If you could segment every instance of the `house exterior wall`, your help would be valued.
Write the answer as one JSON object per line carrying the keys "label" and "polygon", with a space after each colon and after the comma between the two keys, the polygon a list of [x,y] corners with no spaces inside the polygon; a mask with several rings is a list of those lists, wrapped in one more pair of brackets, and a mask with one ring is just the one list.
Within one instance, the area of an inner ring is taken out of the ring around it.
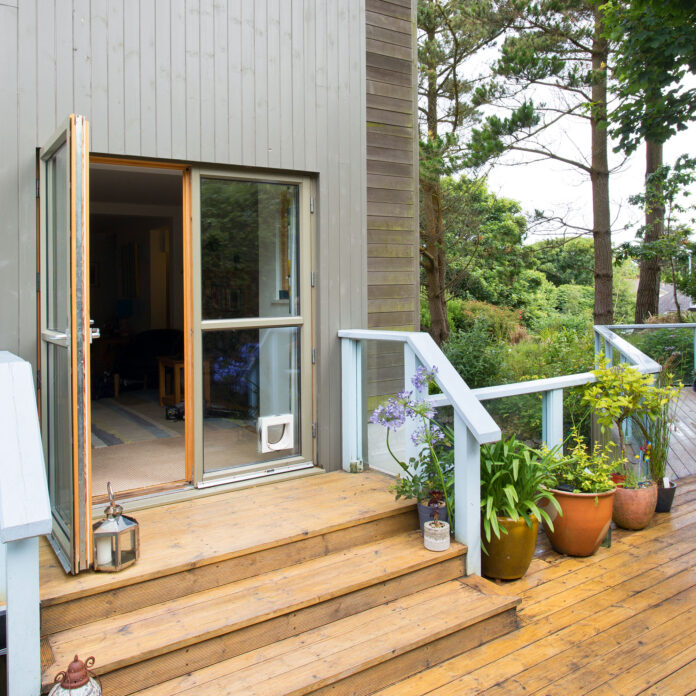
{"label": "house exterior wall", "polygon": [[[0,0],[0,210],[0,346],[34,362],[36,353],[36,150],[71,112],[83,114],[91,123],[91,152],[98,154],[182,160],[186,162],[306,172],[316,176],[313,255],[317,281],[314,307],[319,463],[327,469],[340,468],[340,353],[336,330],[347,327],[384,326],[385,317],[368,320],[368,300],[389,300],[371,306],[370,316],[389,315],[388,325],[410,326],[415,313],[388,290],[398,276],[402,294],[409,272],[394,268],[402,263],[381,252],[392,229],[405,233],[404,245],[412,244],[412,228],[402,230],[414,202],[397,202],[398,216],[384,214],[396,191],[387,173],[390,162],[405,165],[409,127],[392,123],[399,110],[382,109],[383,134],[375,137],[366,126],[366,98],[391,98],[386,92],[392,76],[375,66],[372,92],[366,80],[366,58],[380,55],[379,41],[366,49],[366,32],[380,27],[368,22],[364,0],[155,0],[144,2],[129,0]],[[381,23],[412,15],[411,0],[368,1],[385,9]],[[400,87],[404,81],[406,58],[394,58]],[[369,178],[365,166],[368,143],[372,152]],[[391,199],[367,201],[373,193]],[[370,221],[369,259],[367,232],[368,213]],[[393,151],[391,159],[376,150]]]}

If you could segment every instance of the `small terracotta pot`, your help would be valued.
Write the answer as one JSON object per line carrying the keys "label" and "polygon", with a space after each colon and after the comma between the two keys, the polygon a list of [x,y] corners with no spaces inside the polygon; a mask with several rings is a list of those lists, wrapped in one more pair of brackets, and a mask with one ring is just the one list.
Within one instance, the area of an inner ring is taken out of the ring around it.
{"label": "small terracotta pot", "polygon": [[674,499],[676,489],[677,485],[674,481],[670,482],[670,487],[666,488],[662,486],[658,486],[658,491],[656,508],[656,512],[661,513],[670,512]]}
{"label": "small terracotta pot", "polygon": [[527,572],[535,550],[539,521],[532,515],[532,528],[528,527],[524,519],[514,520],[510,518],[498,517],[498,524],[507,530],[507,534],[501,532],[500,540],[492,532],[490,543],[482,537],[482,542],[488,553],[482,552],[481,556],[482,566],[482,574],[491,578],[510,580],[519,579]]}
{"label": "small terracotta pot", "polygon": [[450,528],[448,523],[444,522],[427,521],[424,525],[424,545],[426,549],[433,551],[444,551],[448,549],[450,545]]}
{"label": "small terracotta pot", "polygon": [[611,523],[614,490],[602,493],[574,493],[552,489],[556,499],[561,506],[562,514],[561,516],[553,505],[547,504],[545,508],[555,526],[552,532],[544,521],[544,529],[553,547],[557,552],[573,556],[589,556],[596,552],[606,535]]}
{"label": "small terracotta pot", "polygon": [[652,481],[649,486],[634,488],[627,488],[623,487],[617,488],[614,500],[613,519],[617,526],[631,530],[639,530],[645,528],[649,523],[655,512],[657,500],[657,485]]}

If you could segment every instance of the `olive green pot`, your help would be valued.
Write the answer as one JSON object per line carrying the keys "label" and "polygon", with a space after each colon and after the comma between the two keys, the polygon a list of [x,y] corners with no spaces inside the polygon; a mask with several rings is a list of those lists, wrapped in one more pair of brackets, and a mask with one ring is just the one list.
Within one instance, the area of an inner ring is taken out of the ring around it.
{"label": "olive green pot", "polygon": [[510,518],[498,517],[498,525],[507,530],[507,534],[502,533],[498,540],[493,532],[489,543],[482,537],[482,544],[486,547],[481,556],[482,562],[482,574],[491,578],[509,580],[519,579],[525,574],[529,567],[535,550],[538,530],[538,519],[531,515],[532,525],[531,529],[523,519],[515,520]]}

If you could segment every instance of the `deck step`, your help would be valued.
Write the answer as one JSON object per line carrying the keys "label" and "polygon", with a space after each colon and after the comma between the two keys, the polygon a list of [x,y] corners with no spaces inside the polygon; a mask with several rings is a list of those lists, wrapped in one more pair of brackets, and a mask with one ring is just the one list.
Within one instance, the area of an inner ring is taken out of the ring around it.
{"label": "deck step", "polygon": [[52,652],[53,662],[44,671],[45,685],[77,654],[94,655],[97,661],[95,668],[102,677],[105,693],[115,696],[129,693],[322,625],[377,606],[385,602],[463,575],[466,548],[454,543],[448,552],[434,553],[425,550],[418,531],[396,535],[223,585],[106,618],[50,635],[46,641]]}
{"label": "deck step", "polygon": [[516,627],[516,599],[482,592],[479,584],[464,579],[446,582],[288,638],[138,692],[140,696],[220,696],[224,694],[237,694],[273,696],[298,696],[302,694],[367,694],[414,673],[504,634]]}
{"label": "deck step", "polygon": [[141,558],[137,564],[117,574],[82,573],[75,577],[66,576],[48,545],[44,544],[41,553],[41,620],[43,636],[230,583],[304,561],[415,529],[417,522],[414,503],[402,500],[395,501],[387,477],[371,472],[356,476],[338,472],[300,481],[290,481],[264,486],[250,491],[235,491],[200,500],[168,505],[134,513],[141,526]]}

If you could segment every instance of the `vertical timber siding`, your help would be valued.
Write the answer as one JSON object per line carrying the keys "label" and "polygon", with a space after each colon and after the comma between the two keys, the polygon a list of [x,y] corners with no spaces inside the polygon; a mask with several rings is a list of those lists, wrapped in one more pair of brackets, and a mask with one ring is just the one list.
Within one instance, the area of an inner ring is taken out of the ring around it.
{"label": "vertical timber siding", "polygon": [[[405,234],[400,216],[415,207],[412,201],[400,202],[405,192],[389,183],[394,176],[378,169],[389,162],[412,163],[403,147],[408,127],[391,123],[405,117],[395,110],[384,109],[382,132],[372,144],[370,191],[379,199],[371,202],[372,250],[367,264],[365,83],[366,25],[364,0],[25,0],[0,0],[0,112],[2,116],[0,172],[0,346],[34,362],[36,351],[36,236],[35,153],[71,111],[84,114],[91,123],[91,148],[94,153],[307,172],[317,175],[314,254],[317,277],[314,318],[319,449],[317,461],[327,469],[340,468],[340,355],[337,329],[367,326],[368,271],[377,294],[373,298],[405,327],[409,311],[397,310],[399,298],[385,291],[397,279],[413,273],[392,267],[409,263],[396,255],[392,261],[381,251],[392,229]],[[397,63],[398,85],[408,88],[403,58],[380,53],[376,44],[366,56]],[[371,96],[390,99],[382,68],[375,68]],[[395,12],[411,14],[406,5],[382,2]],[[389,42],[391,52],[409,49]],[[396,137],[399,147],[384,140]]]}
{"label": "vertical timber siding", "polygon": [[[418,146],[415,49],[416,29],[415,2],[408,0],[366,0],[367,212],[368,327],[382,329],[417,330],[419,326]],[[368,410],[384,396],[400,390],[403,384],[402,347],[397,345],[370,346],[368,350]]]}

